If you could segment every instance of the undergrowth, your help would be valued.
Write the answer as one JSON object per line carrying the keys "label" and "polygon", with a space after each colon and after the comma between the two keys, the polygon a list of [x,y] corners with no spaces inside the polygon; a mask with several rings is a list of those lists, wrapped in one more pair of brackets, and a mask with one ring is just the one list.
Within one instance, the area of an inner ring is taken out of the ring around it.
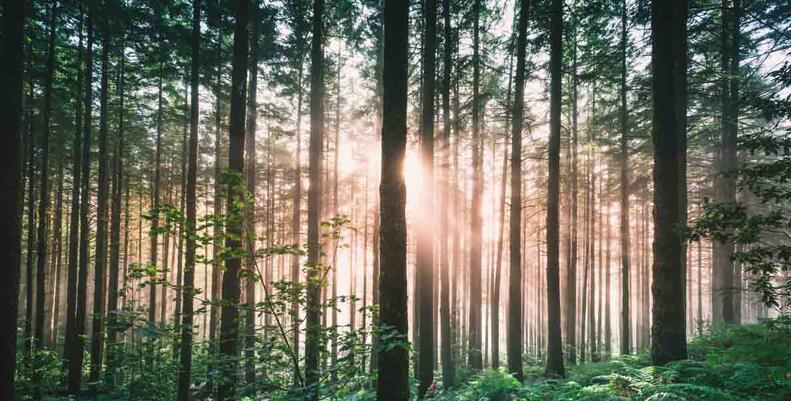
{"label": "undergrowth", "polygon": [[439,393],[434,398],[451,401],[485,400],[494,401],[563,401],[611,401],[626,400],[649,401],[782,401],[791,400],[791,318],[785,317],[754,325],[714,327],[706,334],[693,340],[689,345],[689,359],[674,362],[662,367],[650,366],[648,354],[644,352],[607,361],[567,367],[567,377],[562,380],[547,380],[543,378],[541,368],[537,366],[527,367],[525,383],[520,383],[504,371],[486,370],[467,384],[443,394]]}

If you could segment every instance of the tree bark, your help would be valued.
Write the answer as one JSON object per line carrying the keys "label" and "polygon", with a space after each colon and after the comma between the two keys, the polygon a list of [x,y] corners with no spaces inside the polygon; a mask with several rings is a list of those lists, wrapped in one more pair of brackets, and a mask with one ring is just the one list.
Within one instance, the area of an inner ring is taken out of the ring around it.
{"label": "tree bark", "polygon": [[547,280],[547,358],[545,375],[549,377],[561,377],[565,375],[564,371],[562,349],[562,336],[560,322],[559,263],[559,164],[561,125],[561,103],[562,35],[562,0],[552,0],[550,28],[550,132],[548,152],[549,162],[547,212],[547,264],[546,268]]}
{"label": "tree bark", "polygon": [[309,177],[310,185],[308,191],[308,251],[306,287],[307,293],[305,347],[305,385],[307,389],[306,397],[307,401],[317,401],[319,396],[318,388],[320,373],[321,321],[321,292],[324,269],[320,264],[321,245],[319,241],[319,225],[321,202],[321,176],[322,166],[321,159],[323,146],[324,122],[324,59],[323,44],[324,40],[323,11],[323,0],[313,0],[310,79],[310,115],[311,123],[309,145]]}
{"label": "tree bark", "polygon": [[388,342],[377,347],[378,363],[377,399],[381,401],[405,401],[409,399],[409,356],[406,342],[408,330],[407,313],[407,241],[405,209],[406,197],[406,188],[401,170],[404,158],[407,132],[408,42],[409,33],[408,26],[409,2],[405,0],[385,0],[384,18],[383,99],[381,183],[380,181],[380,236],[381,268],[379,284],[380,296],[380,319],[378,329],[380,340],[384,334]]}
{"label": "tree bark", "polygon": [[[736,176],[734,171],[737,167],[737,151],[739,100],[739,64],[740,60],[739,39],[741,0],[721,0],[721,53],[720,78],[721,112],[720,143],[716,163],[715,197],[717,202],[725,204],[736,202]],[[712,322],[738,323],[736,305],[736,288],[741,284],[734,280],[734,269],[738,267],[733,258],[735,249],[732,241],[713,241],[713,255]]]}
{"label": "tree bark", "polygon": [[79,217],[81,178],[80,160],[81,156],[82,103],[80,93],[83,89],[82,73],[83,63],[83,11],[81,7],[78,31],[78,53],[76,66],[77,74],[75,90],[75,128],[73,145],[72,184],[70,214],[67,284],[67,296],[65,337],[64,346],[64,360],[66,361],[67,375],[66,385],[68,393],[75,394],[79,391],[79,381],[80,365],[76,365],[76,351],[79,329],[76,320],[78,281]]}
{"label": "tree bark", "polygon": [[245,104],[246,94],[246,80],[248,65],[249,15],[249,0],[236,0],[234,4],[235,20],[233,46],[231,97],[229,120],[229,164],[227,178],[227,207],[225,244],[226,252],[230,252],[234,255],[225,255],[225,268],[222,279],[222,299],[219,348],[221,357],[220,372],[224,379],[218,383],[218,401],[235,400],[239,346],[239,315],[241,258],[237,253],[242,250],[243,206],[245,196],[244,185]]}
{"label": "tree bark", "polygon": [[620,150],[619,164],[620,170],[620,219],[619,223],[620,235],[621,269],[621,310],[620,333],[620,352],[622,356],[631,353],[630,273],[630,251],[629,192],[628,135],[627,84],[627,66],[626,62],[627,40],[627,9],[626,0],[621,1],[621,23],[620,44],[621,60],[619,125],[620,123],[620,138],[619,142]]}
{"label": "tree bark", "polygon": [[179,350],[180,365],[177,388],[177,401],[186,401],[190,399],[193,329],[193,313],[194,277],[196,254],[195,230],[196,226],[196,193],[198,146],[199,101],[200,35],[201,0],[193,0],[193,10],[191,48],[190,87],[190,123],[186,193],[186,247],[183,285],[181,293],[182,299],[180,351]]}
{"label": "tree bark", "polygon": [[522,185],[522,137],[524,106],[524,90],[526,59],[526,43],[528,15],[531,0],[521,0],[518,17],[516,47],[517,62],[515,78],[514,102],[512,106],[511,157],[511,188],[509,214],[510,219],[509,252],[509,286],[507,332],[507,359],[508,370],[520,382],[524,379],[522,363],[522,293],[521,289],[522,277],[521,233]]}
{"label": "tree bark", "polygon": [[452,41],[450,11],[450,0],[442,0],[442,9],[443,25],[444,31],[442,93],[442,112],[443,128],[440,153],[441,158],[439,203],[440,221],[440,274],[441,288],[440,303],[441,347],[440,351],[443,379],[443,388],[448,389],[455,385],[454,362],[452,352],[453,338],[450,296],[449,251],[448,242],[450,237],[448,227],[449,187],[449,160],[451,127],[450,114],[450,100],[452,61]]}
{"label": "tree bark", "polygon": [[[251,279],[256,273],[255,246],[255,205],[256,183],[256,147],[257,107],[258,67],[258,41],[260,21],[258,10],[258,0],[251,0],[250,5],[251,23],[249,75],[247,106],[247,120],[245,144],[245,168],[247,199],[245,203],[244,216],[245,242],[242,247],[246,250],[246,257],[245,266],[250,275],[245,280],[245,303],[248,308],[245,312],[245,337],[244,354],[245,363],[244,370],[247,383],[252,383],[256,380],[255,367],[255,324],[256,282]],[[263,284],[269,285],[269,281]],[[268,240],[272,237],[268,235]]]}
{"label": "tree bark", "polygon": [[100,80],[100,117],[98,167],[98,173],[96,246],[95,255],[94,294],[91,345],[91,363],[89,380],[93,382],[98,380],[101,373],[103,359],[105,308],[105,272],[107,264],[108,195],[109,187],[107,162],[108,156],[107,148],[108,112],[109,46],[109,25],[105,15],[102,22],[103,40],[101,58],[102,74]]}
{"label": "tree bark", "polygon": [[436,0],[426,0],[424,12],[425,21],[423,38],[421,116],[420,140],[422,190],[420,194],[421,202],[420,217],[417,228],[416,259],[418,294],[417,300],[420,310],[417,330],[419,339],[417,361],[418,399],[422,399],[433,381],[434,344],[433,339],[435,332],[433,320],[434,304],[433,300],[434,284],[434,203],[434,113],[435,77],[437,26],[437,7]]}
{"label": "tree bark", "polygon": [[4,93],[0,102],[0,130],[3,134],[0,149],[2,164],[2,174],[0,174],[0,190],[4,195],[0,204],[0,211],[4,217],[0,229],[2,241],[7,248],[3,253],[3,262],[4,268],[0,269],[0,351],[0,399],[15,401],[15,393],[16,335],[21,256],[22,166],[21,125],[23,112],[23,58],[24,28],[26,20],[25,1],[18,0],[5,2],[0,24],[0,85]]}
{"label": "tree bark", "polygon": [[686,225],[687,190],[686,185],[686,121],[687,99],[686,85],[687,49],[687,26],[688,0],[674,0],[666,2],[653,2],[651,11],[653,118],[652,134],[654,149],[654,202],[653,283],[652,294],[654,299],[651,353],[653,365],[661,365],[687,357],[685,317],[685,260],[684,241],[679,228]]}
{"label": "tree bark", "polygon": [[480,116],[481,112],[479,91],[480,81],[480,40],[479,36],[480,26],[481,0],[474,0],[472,8],[474,21],[473,26],[473,83],[472,106],[472,160],[473,180],[470,227],[471,236],[470,241],[469,304],[468,325],[469,335],[468,364],[473,371],[479,371],[483,368],[481,334],[481,307],[482,277],[481,273],[482,239],[481,194],[483,190],[482,153],[480,136]]}

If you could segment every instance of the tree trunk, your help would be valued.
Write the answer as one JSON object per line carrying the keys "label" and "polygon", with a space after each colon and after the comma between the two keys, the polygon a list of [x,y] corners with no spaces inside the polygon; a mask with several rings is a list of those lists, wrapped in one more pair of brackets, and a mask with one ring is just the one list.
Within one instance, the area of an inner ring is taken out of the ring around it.
{"label": "tree trunk", "polygon": [[[41,158],[38,213],[39,217],[37,236],[36,295],[36,304],[34,342],[36,350],[42,349],[44,345],[45,304],[46,290],[46,273],[48,262],[47,250],[48,246],[49,204],[49,149],[51,125],[52,93],[52,87],[54,67],[57,13],[57,3],[52,1],[49,25],[49,32],[44,93],[42,153]],[[36,373],[34,377],[35,381],[40,384],[40,374]],[[41,390],[37,390],[39,395]]]}
{"label": "tree trunk", "polygon": [[474,21],[473,30],[473,80],[472,115],[472,159],[473,181],[470,225],[471,239],[470,249],[469,306],[469,340],[468,361],[470,368],[474,371],[479,371],[483,368],[481,334],[481,307],[482,277],[481,273],[482,245],[482,234],[481,195],[483,191],[482,153],[480,137],[480,118],[481,110],[479,94],[480,78],[480,41],[479,36],[480,26],[481,0],[474,0],[472,8]]}
{"label": "tree trunk", "polygon": [[652,134],[654,149],[654,204],[653,281],[652,294],[654,298],[651,355],[653,365],[663,365],[671,361],[685,359],[687,355],[685,318],[685,289],[684,282],[685,260],[684,241],[678,228],[686,225],[687,190],[686,185],[686,121],[687,99],[686,89],[687,45],[687,28],[688,0],[673,0],[669,2],[653,2],[651,30],[652,44],[652,79],[653,103]]}
{"label": "tree trunk", "polygon": [[72,182],[70,214],[67,286],[67,297],[65,337],[64,346],[64,360],[66,361],[67,373],[66,387],[69,394],[76,394],[79,390],[79,380],[81,365],[76,363],[76,350],[79,337],[79,327],[76,321],[78,282],[79,213],[80,204],[81,170],[80,166],[81,154],[82,105],[80,93],[83,89],[82,72],[83,64],[83,37],[82,33],[83,21],[83,11],[81,7],[78,31],[78,54],[76,66],[77,74],[77,82],[75,88],[75,128],[73,146]]}
{"label": "tree trunk", "polygon": [[[301,161],[301,127],[303,92],[303,56],[301,48],[297,53],[299,58],[298,76],[297,87],[298,92],[297,96],[296,137],[296,146],[294,170],[293,206],[291,242],[295,245],[299,245],[301,241],[300,237],[301,231],[302,174]],[[294,359],[299,360],[300,325],[299,304],[299,300],[295,298],[291,304],[292,336],[292,343],[291,347]],[[291,280],[294,285],[299,284],[300,264],[300,253],[294,252],[291,257]],[[295,365],[293,383],[299,384],[299,368]]]}
{"label": "tree trunk", "polygon": [[89,9],[87,20],[87,45],[85,61],[84,101],[83,106],[85,113],[83,121],[83,137],[81,141],[81,167],[79,221],[79,259],[78,264],[79,270],[77,286],[77,295],[75,315],[76,337],[69,359],[69,392],[76,395],[80,391],[81,381],[81,370],[83,358],[87,297],[87,281],[89,257],[89,234],[90,228],[88,216],[90,205],[90,162],[92,106],[92,82],[93,23],[93,10]]}
{"label": "tree trunk", "polygon": [[198,145],[199,101],[200,34],[201,0],[193,0],[193,12],[191,46],[190,87],[190,127],[188,151],[188,161],[186,191],[186,250],[182,293],[181,332],[179,358],[180,365],[177,388],[177,401],[186,401],[190,400],[193,329],[193,313],[194,277],[196,254],[195,230],[196,226],[196,193]]}
{"label": "tree trunk", "polygon": [[309,401],[317,401],[319,396],[318,387],[320,372],[319,364],[321,341],[321,306],[320,301],[324,267],[320,266],[321,246],[319,240],[319,226],[321,201],[321,182],[324,115],[324,56],[323,52],[324,32],[322,13],[323,13],[323,0],[313,0],[310,79],[310,114],[311,124],[309,144],[309,177],[310,185],[308,191],[308,251],[306,287],[307,293],[305,347],[305,385],[308,390],[305,398]]}
{"label": "tree trunk", "polygon": [[[160,32],[159,42],[160,58],[157,101],[156,122],[155,159],[154,164],[153,201],[151,219],[150,244],[150,256],[149,263],[158,268],[158,235],[160,192],[160,173],[163,168],[161,161],[163,125],[163,86],[165,57],[164,52],[162,35]],[[152,325],[156,324],[156,309],[157,303],[156,286],[155,281],[159,279],[158,274],[148,279],[153,281],[149,288],[148,322]]]}
{"label": "tree trunk", "polygon": [[[741,0],[721,0],[721,75],[720,79],[721,111],[720,143],[716,163],[715,197],[717,203],[727,204],[736,202],[736,176],[734,171],[737,167],[737,151],[739,100],[739,64],[740,60],[739,39]],[[735,250],[733,242],[729,241],[722,242],[713,241],[713,255],[712,322],[737,323],[736,297],[735,290],[740,284],[734,278],[734,269],[737,265],[732,258]]]}
{"label": "tree trunk", "polygon": [[509,250],[509,284],[507,332],[507,359],[508,370],[519,381],[523,381],[522,354],[522,310],[521,306],[522,258],[520,247],[521,243],[522,175],[522,136],[524,105],[524,89],[526,58],[526,42],[528,15],[531,0],[521,0],[518,19],[516,44],[517,64],[515,76],[514,102],[512,106],[511,167],[510,221]]}
{"label": "tree trunk", "polygon": [[627,66],[626,62],[627,40],[627,9],[626,0],[621,1],[621,33],[620,42],[621,60],[619,121],[620,125],[620,156],[619,160],[620,168],[620,219],[619,223],[620,235],[621,269],[621,295],[620,350],[621,355],[629,354],[631,350],[630,277],[630,251],[629,192],[630,187],[628,157],[628,134],[627,85]]}
{"label": "tree trunk", "polygon": [[449,250],[448,243],[449,239],[448,224],[449,190],[449,160],[451,127],[450,114],[450,94],[452,62],[452,41],[450,11],[450,0],[442,0],[442,9],[443,25],[444,31],[442,93],[442,108],[443,130],[440,148],[441,165],[440,172],[439,210],[440,214],[440,252],[441,288],[440,303],[441,347],[440,351],[443,379],[443,388],[448,389],[454,386],[455,382],[454,362],[452,352],[453,341],[450,297]]}
{"label": "tree trunk", "polygon": [[[245,162],[246,188],[249,201],[245,202],[244,217],[245,242],[242,247],[246,250],[246,268],[250,275],[246,278],[245,303],[248,308],[245,312],[245,343],[244,347],[245,363],[244,370],[247,383],[252,383],[256,380],[255,369],[255,327],[256,281],[250,279],[256,275],[255,245],[255,205],[256,183],[256,141],[257,113],[258,47],[259,25],[258,0],[252,0],[250,4],[250,12],[252,21],[251,34],[249,41],[250,45],[249,76],[247,106],[247,120],[245,144]],[[270,285],[267,280],[264,285]],[[268,240],[272,237],[268,235]]]}
{"label": "tree trunk", "polygon": [[120,253],[121,204],[124,182],[124,151],[125,147],[124,140],[124,89],[125,83],[124,68],[125,64],[124,43],[122,39],[119,54],[119,79],[116,87],[119,93],[119,119],[117,133],[118,138],[113,161],[112,196],[110,232],[110,254],[107,317],[107,370],[105,374],[105,381],[111,386],[115,386],[115,371],[117,366],[115,346],[118,330],[115,326],[117,321],[119,273]]}
{"label": "tree trunk", "polygon": [[578,234],[578,110],[577,106],[578,102],[577,45],[577,37],[576,33],[577,21],[573,16],[572,26],[573,32],[572,46],[571,109],[571,174],[571,218],[570,237],[568,253],[569,253],[565,304],[566,312],[565,328],[566,332],[566,362],[572,365],[576,363],[576,354],[577,284]]}
{"label": "tree trunk", "polygon": [[22,168],[21,124],[23,112],[23,58],[24,28],[26,20],[25,2],[21,1],[5,2],[0,24],[0,86],[6,90],[0,101],[0,130],[3,139],[0,152],[2,161],[2,174],[0,174],[0,190],[4,195],[0,204],[0,211],[3,217],[1,230],[3,242],[7,248],[3,253],[3,267],[0,272],[0,344],[0,399],[15,401],[15,392],[16,337],[19,284],[21,254]]}
{"label": "tree trunk", "polygon": [[[227,251],[236,253],[242,251],[243,205],[245,197],[244,182],[245,108],[246,90],[246,79],[248,66],[249,16],[249,1],[237,0],[234,4],[235,20],[233,46],[231,97],[229,120],[229,163],[227,179],[227,205],[225,247]],[[225,268],[222,279],[222,299],[219,349],[221,357],[220,370],[223,380],[218,383],[218,401],[235,400],[239,346],[239,313],[241,256],[225,256]]]}
{"label": "tree trunk", "polygon": [[105,15],[102,22],[103,40],[101,58],[102,74],[100,80],[100,117],[98,169],[97,214],[96,220],[97,224],[96,235],[93,315],[91,343],[91,363],[89,379],[92,383],[98,380],[101,373],[103,356],[105,309],[105,273],[107,262],[108,195],[109,187],[107,162],[108,156],[107,148],[108,110],[109,50],[110,46],[109,33],[109,25]]}
{"label": "tree trunk", "polygon": [[550,89],[550,132],[548,152],[549,162],[547,212],[547,264],[546,268],[547,278],[547,360],[545,374],[550,377],[564,377],[564,371],[562,349],[562,336],[560,324],[559,262],[559,164],[561,119],[562,27],[562,0],[552,0],[552,4],[550,28],[550,74],[551,78]]}
{"label": "tree trunk", "polygon": [[409,354],[406,345],[408,329],[407,316],[407,238],[405,209],[406,190],[401,168],[404,159],[407,129],[408,43],[408,20],[409,2],[405,0],[385,0],[384,13],[384,34],[382,150],[380,193],[380,236],[381,268],[379,284],[380,294],[380,321],[377,331],[391,343],[377,346],[378,364],[377,399],[381,401],[405,401],[409,399]]}
{"label": "tree trunk", "polygon": [[435,332],[433,321],[434,304],[433,300],[434,282],[434,206],[433,202],[434,182],[434,104],[436,70],[437,8],[436,0],[426,0],[424,12],[425,24],[423,38],[421,116],[420,136],[421,170],[422,189],[420,193],[420,216],[417,227],[416,256],[416,263],[418,290],[417,300],[420,310],[417,330],[419,339],[417,361],[418,399],[422,399],[432,382],[434,369],[434,348],[433,339]]}

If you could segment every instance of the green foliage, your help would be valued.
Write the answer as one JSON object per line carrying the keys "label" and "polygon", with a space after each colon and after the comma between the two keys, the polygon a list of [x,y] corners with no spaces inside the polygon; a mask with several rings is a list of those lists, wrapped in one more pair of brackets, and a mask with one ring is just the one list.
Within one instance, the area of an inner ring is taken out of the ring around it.
{"label": "green foliage", "polygon": [[567,378],[563,380],[545,380],[540,369],[528,369],[526,382],[521,384],[504,371],[487,370],[460,387],[436,398],[461,401],[473,400],[513,401],[566,400],[605,401],[628,400],[651,401],[722,401],[741,400],[782,401],[791,398],[791,318],[783,317],[758,325],[736,326],[717,326],[709,333],[692,341],[689,352],[693,359],[674,362],[662,367],[649,366],[647,354],[628,356],[610,361],[569,367]]}

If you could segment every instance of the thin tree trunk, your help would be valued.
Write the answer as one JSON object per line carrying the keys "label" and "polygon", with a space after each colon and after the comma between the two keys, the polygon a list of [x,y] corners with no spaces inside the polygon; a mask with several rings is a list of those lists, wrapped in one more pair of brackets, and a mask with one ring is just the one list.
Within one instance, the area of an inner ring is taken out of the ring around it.
{"label": "thin tree trunk", "polygon": [[[253,0],[250,4],[250,11],[252,22],[250,41],[249,80],[248,86],[249,90],[247,101],[247,120],[245,144],[245,170],[247,195],[249,200],[245,205],[244,213],[245,227],[245,242],[242,247],[246,250],[246,268],[250,274],[246,280],[245,297],[245,303],[248,308],[245,312],[245,343],[244,347],[245,363],[244,370],[247,383],[252,383],[256,381],[255,368],[255,326],[256,282],[250,278],[255,276],[256,269],[255,252],[255,205],[256,183],[256,147],[257,109],[258,67],[258,47],[259,25],[258,0]],[[271,239],[271,235],[267,235],[267,240]],[[267,281],[264,285],[270,285]]]}
{"label": "thin tree trunk", "polygon": [[93,64],[92,60],[93,44],[93,10],[89,9],[87,20],[87,45],[85,61],[84,101],[83,106],[85,113],[83,121],[83,137],[81,141],[81,167],[79,221],[80,228],[79,233],[79,260],[78,264],[79,270],[77,286],[77,295],[75,315],[76,331],[76,339],[69,358],[69,392],[76,395],[80,391],[81,381],[81,370],[83,358],[85,327],[86,323],[87,283],[89,256],[89,233],[90,229],[88,215],[90,204],[90,163],[92,104],[92,72]]}
{"label": "thin tree trunk", "polygon": [[108,127],[108,93],[109,69],[109,50],[110,46],[109,31],[109,23],[104,16],[102,22],[103,40],[101,58],[102,74],[100,80],[100,117],[98,167],[98,178],[95,257],[94,294],[91,345],[91,363],[89,379],[92,383],[99,379],[102,367],[104,342],[105,300],[105,274],[107,263],[108,196],[109,188],[107,159],[108,159],[107,143]]}
{"label": "thin tree trunk", "polygon": [[507,360],[508,370],[519,381],[523,381],[522,354],[522,338],[523,334],[522,323],[521,285],[522,281],[522,258],[520,247],[521,243],[522,175],[522,135],[524,104],[524,88],[526,61],[526,42],[528,15],[531,0],[521,0],[518,19],[516,44],[517,64],[515,78],[514,102],[512,106],[511,155],[511,190],[509,215],[510,219],[509,252],[509,284],[507,332]]}
{"label": "thin tree trunk", "polygon": [[[448,221],[449,193],[449,160],[451,127],[450,114],[450,94],[452,62],[452,41],[450,13],[450,0],[442,0],[442,12],[444,32],[442,92],[442,110],[443,130],[440,147],[441,166],[440,171],[439,211],[440,215],[440,272],[441,288],[440,303],[441,347],[440,352],[443,377],[443,388],[448,389],[454,386],[455,382],[454,361],[452,353],[453,338],[450,296],[450,269],[448,240],[449,242]],[[454,257],[454,263],[458,262]]]}
{"label": "thin tree trunk", "polygon": [[628,149],[627,70],[626,63],[627,29],[627,9],[626,0],[621,1],[621,33],[620,42],[621,60],[619,121],[620,125],[620,138],[619,142],[620,150],[620,219],[619,223],[620,235],[621,269],[621,295],[620,350],[621,356],[631,353],[630,275],[630,250],[629,194],[630,184],[629,180]]}
{"label": "thin tree trunk", "polygon": [[547,212],[547,264],[546,268],[547,286],[547,359],[545,374],[550,377],[561,377],[565,375],[564,371],[562,349],[562,336],[560,324],[559,262],[559,164],[561,119],[561,94],[562,44],[562,0],[552,0],[552,5],[550,27],[550,42],[551,46],[550,59],[550,132],[548,152],[549,162]]}
{"label": "thin tree trunk", "polygon": [[191,46],[190,87],[190,127],[188,151],[188,161],[186,191],[186,250],[182,294],[181,332],[179,358],[179,372],[177,388],[177,401],[186,401],[190,400],[193,329],[193,308],[194,280],[196,245],[195,235],[196,219],[196,193],[198,146],[199,98],[200,36],[201,0],[193,0],[193,12]]}
{"label": "thin tree trunk", "polygon": [[474,21],[473,26],[473,80],[472,115],[472,159],[473,181],[470,227],[471,238],[470,255],[469,300],[470,305],[468,317],[469,323],[469,339],[468,364],[473,371],[479,371],[483,368],[481,336],[481,297],[482,287],[481,283],[482,235],[481,196],[483,190],[482,153],[480,137],[480,117],[481,111],[479,91],[480,81],[480,56],[479,52],[480,42],[479,36],[480,26],[481,0],[474,0],[472,8]]}
{"label": "thin tree trunk", "polygon": [[[720,71],[721,113],[720,144],[716,161],[717,173],[715,184],[715,192],[716,202],[725,204],[736,202],[736,176],[733,172],[737,167],[737,148],[739,105],[739,64],[740,60],[739,39],[741,0],[721,0],[721,62]],[[734,270],[737,266],[733,259],[735,249],[732,241],[713,241],[713,252],[712,322],[739,323],[735,289],[741,284],[734,278]]]}
{"label": "thin tree trunk", "polygon": [[[112,196],[110,232],[110,255],[107,311],[108,315],[107,332],[107,369],[105,375],[105,379],[110,386],[115,386],[115,372],[117,365],[115,345],[118,331],[116,327],[117,321],[120,250],[121,205],[124,182],[124,163],[123,159],[125,146],[124,141],[124,91],[125,83],[124,68],[125,64],[124,41],[122,40],[120,45],[119,62],[119,79],[116,87],[119,93],[119,119],[117,133],[117,143],[113,161]],[[126,223],[125,229],[129,228]],[[123,288],[127,288],[124,283]]]}
{"label": "thin tree trunk", "polygon": [[417,300],[420,310],[417,330],[419,339],[417,361],[418,399],[422,399],[433,381],[434,365],[434,348],[433,339],[435,332],[433,318],[434,304],[433,300],[434,284],[434,203],[434,135],[435,93],[437,21],[437,0],[426,0],[424,12],[425,21],[423,38],[422,89],[421,124],[420,128],[421,178],[422,182],[420,218],[417,226],[416,262],[418,293]]}
{"label": "thin tree trunk", "polygon": [[319,265],[320,261],[321,246],[319,240],[319,224],[321,203],[321,183],[324,113],[324,58],[323,49],[324,29],[322,16],[323,8],[323,0],[314,0],[312,14],[311,62],[310,71],[311,80],[310,95],[310,115],[311,123],[309,145],[309,177],[310,185],[308,191],[308,263],[306,283],[307,289],[305,348],[305,385],[308,389],[306,396],[307,401],[318,401],[318,386],[320,374],[321,321],[321,307],[320,300],[324,269]]}
{"label": "thin tree trunk", "polygon": [[83,89],[82,85],[83,39],[82,29],[83,25],[83,11],[81,7],[78,31],[78,59],[76,64],[77,74],[77,82],[75,88],[75,128],[73,144],[72,183],[70,214],[67,284],[66,330],[64,345],[64,358],[67,370],[66,388],[68,393],[75,394],[79,391],[79,378],[81,366],[76,364],[76,351],[79,329],[76,320],[78,281],[79,216],[81,180],[80,158],[81,154],[82,105],[80,93]]}

